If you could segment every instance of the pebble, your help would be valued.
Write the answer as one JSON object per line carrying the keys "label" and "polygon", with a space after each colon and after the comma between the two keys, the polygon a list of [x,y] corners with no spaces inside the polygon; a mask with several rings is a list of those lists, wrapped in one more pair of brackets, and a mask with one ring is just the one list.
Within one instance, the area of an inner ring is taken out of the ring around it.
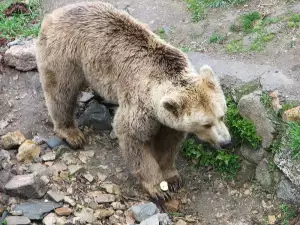
{"label": "pebble", "polygon": [[113,209],[118,210],[124,210],[125,209],[125,205],[124,205],[119,202],[113,202],[112,204],[111,202],[111,207],[112,205]]}
{"label": "pebble", "polygon": [[143,221],[152,216],[155,214],[159,213],[159,209],[157,207],[154,203],[150,202],[150,203],[136,205],[131,208],[132,214],[133,212],[133,217],[139,222]]}
{"label": "pebble", "polygon": [[8,194],[12,196],[18,196],[22,198],[41,198],[46,193],[47,189],[46,184],[42,181],[38,175],[30,174],[27,174],[23,175],[19,175],[15,176],[5,185],[5,189]]}
{"label": "pebble", "polygon": [[63,208],[59,208],[55,209],[55,213],[60,216],[68,216],[72,213],[72,209],[71,209],[67,207],[61,207]]}
{"label": "pebble", "polygon": [[64,201],[72,206],[75,206],[76,205],[76,201],[75,203],[74,199],[70,198],[72,197],[66,196],[64,197]]}
{"label": "pebble", "polygon": [[106,203],[110,203],[115,201],[115,196],[111,194],[102,194],[98,196],[96,198],[95,196],[95,201],[100,204]]}
{"label": "pebble", "polygon": [[107,175],[101,173],[97,173],[98,179],[102,182],[103,182],[107,179]]}
{"label": "pebble", "polygon": [[9,150],[11,149],[18,148],[26,139],[24,135],[19,131],[21,130],[16,130],[18,131],[10,132],[2,136],[1,138],[3,149]]}
{"label": "pebble", "polygon": [[83,177],[90,182],[91,182],[95,179],[94,178],[90,173],[87,173],[83,174]]}
{"label": "pebble", "polygon": [[116,185],[111,183],[105,183],[100,186],[100,187],[106,190],[107,193],[112,194],[118,195],[122,192],[120,192],[120,188]]}
{"label": "pebble", "polygon": [[56,157],[56,154],[53,152],[49,152],[45,154],[46,155],[41,156],[42,160],[46,162],[49,161],[54,161]]}
{"label": "pebble", "polygon": [[170,201],[164,203],[165,207],[169,210],[168,211],[172,212],[176,212],[178,211],[180,206],[180,202],[179,201],[175,199],[171,199]]}
{"label": "pebble", "polygon": [[51,136],[47,141],[48,146],[53,149],[54,148],[58,147],[62,145],[67,146],[66,142],[63,141],[63,140],[56,136]]}
{"label": "pebble", "polygon": [[174,224],[176,225],[187,225],[187,221],[186,223],[185,221],[181,219]]}
{"label": "pebble", "polygon": [[63,201],[65,196],[62,192],[58,192],[54,190],[49,190],[47,193],[51,199],[55,201],[55,202],[59,202]]}
{"label": "pebble", "polygon": [[13,216],[22,216],[23,215],[23,211],[21,210],[13,210],[15,211],[10,211],[10,214]]}
{"label": "pebble", "polygon": [[27,141],[24,141],[20,147],[19,147],[17,156],[16,156],[18,161],[23,162],[27,162],[25,163],[32,162],[35,158],[39,157],[41,150],[39,146],[34,142],[30,140],[25,140]]}
{"label": "pebble", "polygon": [[90,101],[94,96],[91,92],[82,92],[81,94],[81,98],[80,96],[79,102],[86,103]]}
{"label": "pebble", "polygon": [[85,208],[80,211],[82,212],[75,212],[74,214],[75,216],[80,218],[80,221],[89,223],[93,223],[98,219],[94,216],[93,211],[94,210],[87,208]]}
{"label": "pebble", "polygon": [[275,215],[268,215],[268,223],[271,225],[275,224],[276,223],[276,219]]}
{"label": "pebble", "polygon": [[107,208],[109,209],[100,209],[96,210],[95,214],[94,214],[97,218],[102,219],[107,218],[113,215],[115,212],[112,208]]}
{"label": "pebble", "polygon": [[27,217],[23,216],[9,216],[5,218],[6,222],[6,225],[24,225],[31,224],[31,222]]}
{"label": "pebble", "polygon": [[53,213],[49,213],[51,214],[46,215],[42,221],[44,225],[52,225],[56,224],[57,220],[57,218],[55,214]]}
{"label": "pebble", "polygon": [[73,175],[82,170],[83,170],[83,167],[79,165],[69,165],[68,168],[70,175]]}

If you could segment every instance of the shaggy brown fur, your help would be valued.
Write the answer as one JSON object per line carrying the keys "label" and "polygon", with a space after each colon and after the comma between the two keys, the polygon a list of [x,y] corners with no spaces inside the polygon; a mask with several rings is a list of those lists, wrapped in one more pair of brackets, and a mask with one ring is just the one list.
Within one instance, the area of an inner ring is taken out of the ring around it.
{"label": "shaggy brown fur", "polygon": [[201,138],[217,146],[223,145],[231,140],[222,118],[226,110],[225,98],[218,82],[211,68],[207,66],[202,67],[200,75],[196,73],[184,53],[161,40],[145,25],[139,22],[124,12],[116,9],[109,4],[100,2],[76,4],[57,9],[44,19],[37,45],[37,61],[47,106],[53,121],[55,131],[63,138],[74,147],[81,147],[84,143],[84,137],[81,131],[76,126],[73,115],[78,93],[85,81],[104,98],[119,104],[114,120],[114,129],[119,141],[123,156],[130,166],[133,173],[140,178],[143,186],[152,197],[168,198],[169,194],[159,189],[159,183],[164,180],[169,182],[171,190],[179,189],[181,180],[174,163],[179,147],[187,132],[195,133]]}

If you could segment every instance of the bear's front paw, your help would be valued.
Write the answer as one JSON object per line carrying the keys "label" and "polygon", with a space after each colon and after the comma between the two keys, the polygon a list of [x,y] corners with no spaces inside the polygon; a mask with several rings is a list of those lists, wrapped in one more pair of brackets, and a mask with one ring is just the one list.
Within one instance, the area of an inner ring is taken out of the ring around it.
{"label": "bear's front paw", "polygon": [[181,177],[179,173],[175,168],[174,170],[164,171],[163,174],[164,178],[167,182],[168,184],[169,190],[173,192],[177,192],[180,188],[181,189],[183,182]]}
{"label": "bear's front paw", "polygon": [[68,143],[73,149],[77,149],[83,147],[83,146],[85,142],[85,138],[83,133],[77,128],[69,128],[67,129],[62,129],[56,130],[56,133]]}
{"label": "bear's front paw", "polygon": [[166,191],[162,190],[159,184],[157,185],[153,185],[149,183],[145,182],[142,182],[142,185],[143,187],[148,193],[153,200],[157,201],[161,200],[166,201],[170,199],[171,199],[171,195],[169,191]]}

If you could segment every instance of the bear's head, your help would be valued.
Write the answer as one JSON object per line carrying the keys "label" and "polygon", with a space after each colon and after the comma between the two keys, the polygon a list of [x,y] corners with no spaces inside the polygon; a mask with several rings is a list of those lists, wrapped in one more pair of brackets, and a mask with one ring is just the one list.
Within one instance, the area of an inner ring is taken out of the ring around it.
{"label": "bear's head", "polygon": [[224,94],[217,78],[211,67],[205,65],[200,68],[200,73],[191,73],[187,74],[187,84],[179,88],[174,88],[167,92],[160,100],[158,114],[161,121],[166,125],[174,129],[190,133],[194,133],[198,138],[211,144],[217,148],[225,148],[229,146],[231,142],[231,138],[228,130],[224,122],[224,118],[227,110],[226,101]]}

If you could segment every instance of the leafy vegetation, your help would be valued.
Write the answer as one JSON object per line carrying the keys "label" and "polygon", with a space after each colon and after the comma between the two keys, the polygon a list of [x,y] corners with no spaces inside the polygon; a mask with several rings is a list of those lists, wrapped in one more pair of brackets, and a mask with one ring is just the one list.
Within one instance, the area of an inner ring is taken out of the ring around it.
{"label": "leafy vegetation", "polygon": [[258,12],[252,12],[248,13],[244,15],[242,15],[242,21],[241,26],[242,30],[244,33],[248,33],[252,32],[255,25],[255,22],[259,20],[261,17],[260,13]]}
{"label": "leafy vegetation", "polygon": [[246,51],[246,49],[243,45],[243,44],[242,40],[232,40],[234,41],[230,41],[227,45],[226,48],[227,52],[231,53],[235,53],[244,52]]}
{"label": "leafy vegetation", "polygon": [[39,1],[37,0],[32,0],[28,6],[29,13],[27,14],[15,14],[10,17],[6,17],[2,12],[14,2],[15,1],[9,0],[8,0],[0,2],[0,37],[10,40],[14,38],[19,37],[37,36],[39,32],[40,26],[40,8]]}
{"label": "leafy vegetation", "polygon": [[282,225],[289,225],[289,220],[296,217],[297,216],[296,211],[296,210],[286,204],[282,204],[281,206],[281,210],[284,216],[282,223]]}
{"label": "leafy vegetation", "polygon": [[261,137],[257,136],[256,132],[256,128],[254,124],[249,120],[241,116],[237,107],[237,104],[230,96],[227,100],[228,109],[226,117],[226,122],[231,134],[237,143],[238,144],[245,144],[243,143],[249,144],[256,149],[259,145],[261,142]]}
{"label": "leafy vegetation", "polygon": [[293,14],[289,17],[288,21],[289,20],[288,24],[290,28],[299,28],[300,26],[300,14]]}
{"label": "leafy vegetation", "polygon": [[209,41],[211,42],[209,43],[220,43],[225,42],[223,41],[227,38],[225,36],[217,33],[213,33],[215,34],[211,34],[213,35],[211,36]]}
{"label": "leafy vegetation", "polygon": [[269,94],[264,92],[261,97],[260,100],[263,105],[267,108],[271,108],[272,106],[272,98]]}
{"label": "leafy vegetation", "polygon": [[292,155],[293,159],[298,159],[300,155],[300,124],[299,124],[295,122],[290,122],[288,125],[289,142],[291,150],[292,150]]}
{"label": "leafy vegetation", "polygon": [[239,156],[234,154],[229,153],[223,150],[212,150],[211,147],[201,144],[197,144],[194,139],[185,140],[182,146],[183,152],[186,157],[198,161],[198,166],[212,166],[217,171],[223,174],[227,179],[231,179],[236,177],[237,173],[241,167]]}
{"label": "leafy vegetation", "polygon": [[207,11],[210,8],[215,8],[228,6],[233,5],[241,4],[246,2],[246,0],[186,0],[189,10],[192,12],[193,16],[193,21],[196,22],[204,18],[205,18]]}

